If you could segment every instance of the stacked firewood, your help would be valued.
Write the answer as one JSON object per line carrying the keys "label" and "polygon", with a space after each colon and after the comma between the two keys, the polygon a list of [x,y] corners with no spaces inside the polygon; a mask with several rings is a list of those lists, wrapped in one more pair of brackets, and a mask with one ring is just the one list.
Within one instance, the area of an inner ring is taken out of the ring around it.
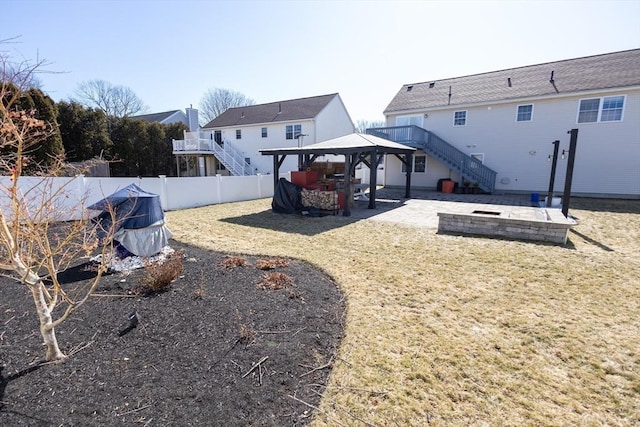
{"label": "stacked firewood", "polygon": [[306,207],[311,207],[323,210],[334,210],[338,209],[338,197],[337,192],[333,191],[307,190],[302,188],[301,198],[302,196],[302,205]]}

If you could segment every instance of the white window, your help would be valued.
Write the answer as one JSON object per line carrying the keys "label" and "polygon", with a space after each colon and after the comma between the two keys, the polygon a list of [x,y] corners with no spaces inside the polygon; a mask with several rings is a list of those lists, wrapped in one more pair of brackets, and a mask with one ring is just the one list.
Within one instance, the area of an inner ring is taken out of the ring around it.
{"label": "white window", "polygon": [[242,138],[241,130],[239,129],[237,129],[236,132],[236,139],[238,139],[238,140]]}
{"label": "white window", "polygon": [[400,116],[396,117],[396,126],[407,126],[414,125],[420,127],[424,126],[423,125],[422,115],[413,115],[411,116]]}
{"label": "white window", "polygon": [[466,125],[467,111],[455,111],[454,114],[454,123],[453,121],[454,126],[464,126]]}
{"label": "white window", "polygon": [[624,96],[614,96],[603,98],[602,109],[600,117],[600,121],[604,122],[607,121],[622,121],[622,116],[625,98]]}
{"label": "white window", "polygon": [[622,121],[625,99],[625,95],[624,95],[599,98],[582,99],[579,102],[578,116],[577,123],[583,123],[608,122],[613,121]]}
{"label": "white window", "polygon": [[262,138],[266,138],[268,136],[267,129],[268,128],[265,127],[261,128],[261,136]]}
{"label": "white window", "polygon": [[517,113],[516,120],[517,122],[521,122],[532,121],[533,105],[534,104],[528,104],[524,105],[519,105],[517,108]]}
{"label": "white window", "polygon": [[286,128],[286,139],[289,140],[297,138],[298,136],[302,134],[301,125],[297,124],[295,125],[287,125]]}
{"label": "white window", "polygon": [[[426,171],[426,155],[424,154],[418,154],[413,156],[413,167],[412,172],[415,173],[425,173]],[[402,166],[402,173],[406,173],[407,172],[405,163],[403,161]]]}

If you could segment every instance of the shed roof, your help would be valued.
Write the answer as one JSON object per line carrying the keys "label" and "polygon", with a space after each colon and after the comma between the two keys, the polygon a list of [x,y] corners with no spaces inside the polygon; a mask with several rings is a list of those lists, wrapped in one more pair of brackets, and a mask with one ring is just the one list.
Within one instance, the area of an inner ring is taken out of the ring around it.
{"label": "shed roof", "polygon": [[333,99],[340,94],[334,93],[332,94],[288,100],[274,102],[240,107],[230,108],[208,123],[203,127],[208,129],[213,128],[247,125],[263,123],[293,121],[297,120],[312,119],[316,117],[328,104]]}
{"label": "shed roof", "polygon": [[320,155],[327,154],[345,154],[357,152],[365,152],[376,151],[380,153],[388,153],[392,154],[409,153],[415,151],[414,148],[371,135],[365,134],[354,133],[313,144],[301,147],[278,148],[259,150],[263,155],[286,154],[316,154]]}
{"label": "shed roof", "polygon": [[470,104],[484,102],[499,101],[562,94],[568,94],[601,89],[620,88],[640,85],[640,49],[624,51],[546,63],[454,78],[402,85],[403,86],[383,112],[390,113],[409,110],[446,107],[450,105]]}

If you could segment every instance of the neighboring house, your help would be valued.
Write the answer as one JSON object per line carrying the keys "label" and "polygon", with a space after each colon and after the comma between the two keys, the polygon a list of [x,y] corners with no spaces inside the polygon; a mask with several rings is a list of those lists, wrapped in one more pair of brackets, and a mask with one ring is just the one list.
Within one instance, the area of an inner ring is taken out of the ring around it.
{"label": "neighboring house", "polygon": [[[412,182],[415,187],[435,188],[441,178],[451,178],[461,184],[465,181],[478,182],[482,189],[489,192],[546,192],[549,185],[551,164],[548,160],[553,151],[553,141],[559,140],[560,152],[569,148],[569,130],[579,129],[571,193],[581,195],[640,198],[640,49],[624,51],[454,78],[404,85],[385,110],[387,128],[367,130],[372,133],[423,150],[415,155]],[[404,181],[403,167],[399,160],[389,157],[385,163],[384,182],[388,185],[402,185]],[[555,185],[556,194],[563,191],[567,164],[566,155],[558,161]]]}
{"label": "neighboring house", "polygon": [[165,112],[141,115],[134,116],[130,116],[131,119],[137,120],[141,120],[152,123],[156,122],[162,124],[169,124],[181,122],[188,126],[191,131],[198,131],[198,110],[190,107],[185,109],[185,113],[180,110],[174,110]]}
{"label": "neighboring house", "polygon": [[[186,133],[184,140],[174,141],[174,154],[179,158],[189,157],[197,158],[197,175],[211,175],[229,173],[234,175],[273,174],[273,165],[270,158],[260,155],[261,149],[303,146],[353,133],[354,129],[353,123],[338,93],[326,95],[289,100],[232,108],[227,110],[204,126],[198,133],[194,132]],[[281,171],[297,170],[297,158],[287,158],[280,167]]]}

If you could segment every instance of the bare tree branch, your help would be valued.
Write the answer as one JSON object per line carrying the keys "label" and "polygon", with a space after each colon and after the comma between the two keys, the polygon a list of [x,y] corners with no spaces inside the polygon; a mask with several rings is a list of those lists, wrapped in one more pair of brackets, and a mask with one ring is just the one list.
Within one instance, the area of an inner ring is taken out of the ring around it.
{"label": "bare tree branch", "polygon": [[91,80],[80,83],[76,91],[77,102],[87,107],[100,109],[109,117],[124,117],[134,115],[144,111],[148,108],[129,87],[115,85],[103,80]]}
{"label": "bare tree branch", "polygon": [[200,105],[200,111],[201,125],[204,125],[220,115],[229,108],[251,105],[255,104],[254,100],[245,96],[244,94],[228,89],[215,88],[208,90],[201,100]]}

